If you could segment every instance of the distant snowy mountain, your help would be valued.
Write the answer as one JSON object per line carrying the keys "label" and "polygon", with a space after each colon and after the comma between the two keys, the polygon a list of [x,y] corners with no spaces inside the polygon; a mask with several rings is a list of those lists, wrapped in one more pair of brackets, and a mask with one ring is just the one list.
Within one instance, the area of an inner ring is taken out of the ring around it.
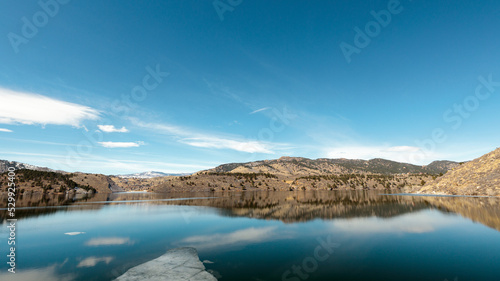
{"label": "distant snowy mountain", "polygon": [[21,169],[25,169],[41,171],[56,172],[53,170],[45,167],[41,167],[23,163],[14,161],[2,160],[0,160],[0,173],[7,172],[9,167],[15,167],[17,171],[18,170]]}
{"label": "distant snowy mountain", "polygon": [[147,172],[131,174],[117,175],[117,177],[124,178],[139,178],[146,179],[158,177],[175,176],[183,176],[190,175],[190,173],[166,173],[155,171],[149,171]]}

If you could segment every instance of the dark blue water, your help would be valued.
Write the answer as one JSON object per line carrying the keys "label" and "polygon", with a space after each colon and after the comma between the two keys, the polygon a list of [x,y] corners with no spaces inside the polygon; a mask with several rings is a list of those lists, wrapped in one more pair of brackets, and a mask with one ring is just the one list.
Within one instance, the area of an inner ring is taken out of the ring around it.
{"label": "dark blue water", "polygon": [[[197,248],[201,260],[208,260],[205,266],[221,280],[442,280],[500,280],[500,234],[499,201],[489,198],[429,198],[380,195],[364,192],[267,192],[263,193],[197,194],[186,195],[124,194],[91,198],[62,207],[31,207],[18,210],[16,253],[17,274],[7,273],[7,230],[5,220],[0,233],[2,266],[0,280],[111,280],[124,273],[127,269],[155,258],[176,247],[189,246]],[[172,197],[182,198],[197,197],[190,200],[163,200]]]}

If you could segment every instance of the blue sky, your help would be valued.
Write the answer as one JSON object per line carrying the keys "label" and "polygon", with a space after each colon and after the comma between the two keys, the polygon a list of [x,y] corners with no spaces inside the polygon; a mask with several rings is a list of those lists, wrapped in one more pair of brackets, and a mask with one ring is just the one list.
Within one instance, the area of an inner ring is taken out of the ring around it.
{"label": "blue sky", "polygon": [[500,3],[496,1],[326,1],[260,1],[236,0],[198,1],[98,1],[66,0],[18,1],[8,0],[0,3],[0,106],[0,158],[65,170],[114,174],[154,170],[168,172],[192,172],[225,163],[278,158],[285,155],[313,158],[383,158],[420,164],[442,159],[463,161],[475,158],[498,147],[500,134],[498,129],[500,97],[500,37],[496,35],[500,22]]}

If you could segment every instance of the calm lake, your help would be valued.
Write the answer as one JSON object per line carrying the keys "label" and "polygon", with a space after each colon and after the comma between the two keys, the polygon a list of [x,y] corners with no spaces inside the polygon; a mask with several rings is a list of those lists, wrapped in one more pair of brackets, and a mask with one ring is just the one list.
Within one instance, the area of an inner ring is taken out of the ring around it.
{"label": "calm lake", "polygon": [[[0,280],[111,280],[121,275],[130,268],[160,256],[170,249],[187,246],[196,248],[206,268],[220,280],[364,280],[450,280],[500,280],[500,201],[494,198],[429,197],[415,196],[385,195],[364,191],[301,191],[285,192],[203,193],[173,194],[129,193],[99,194],[91,198],[44,197],[37,195],[19,197],[17,202],[16,257],[16,274],[7,273],[7,239],[9,234],[6,219],[6,209],[2,208],[0,239],[1,265]],[[6,207],[6,198],[0,197],[2,207]]]}

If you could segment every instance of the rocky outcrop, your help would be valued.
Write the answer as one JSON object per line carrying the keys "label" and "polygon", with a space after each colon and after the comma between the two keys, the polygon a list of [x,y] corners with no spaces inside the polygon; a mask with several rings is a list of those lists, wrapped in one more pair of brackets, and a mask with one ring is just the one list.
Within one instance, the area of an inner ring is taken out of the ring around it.
{"label": "rocky outcrop", "polygon": [[142,281],[155,280],[172,281],[176,280],[197,281],[218,281],[215,277],[206,271],[205,272],[205,267],[199,259],[196,249],[187,247],[168,250],[167,253],[155,259],[139,265],[132,268],[116,279],[114,280],[123,281]]}
{"label": "rocky outcrop", "polygon": [[110,193],[113,191],[109,188],[111,187],[109,178],[106,176],[101,174],[81,173],[73,173],[71,177],[72,180],[78,184],[91,186],[91,187],[95,188],[97,193]]}
{"label": "rocky outcrop", "polygon": [[110,177],[107,177],[108,186],[112,193],[113,192],[124,192],[125,190],[123,188],[116,184],[115,180],[114,182]]}
{"label": "rocky outcrop", "polygon": [[428,194],[458,195],[481,196],[500,196],[500,148],[467,163],[466,163],[450,171],[443,176],[438,178],[434,181],[427,184],[415,191],[415,193]]}

